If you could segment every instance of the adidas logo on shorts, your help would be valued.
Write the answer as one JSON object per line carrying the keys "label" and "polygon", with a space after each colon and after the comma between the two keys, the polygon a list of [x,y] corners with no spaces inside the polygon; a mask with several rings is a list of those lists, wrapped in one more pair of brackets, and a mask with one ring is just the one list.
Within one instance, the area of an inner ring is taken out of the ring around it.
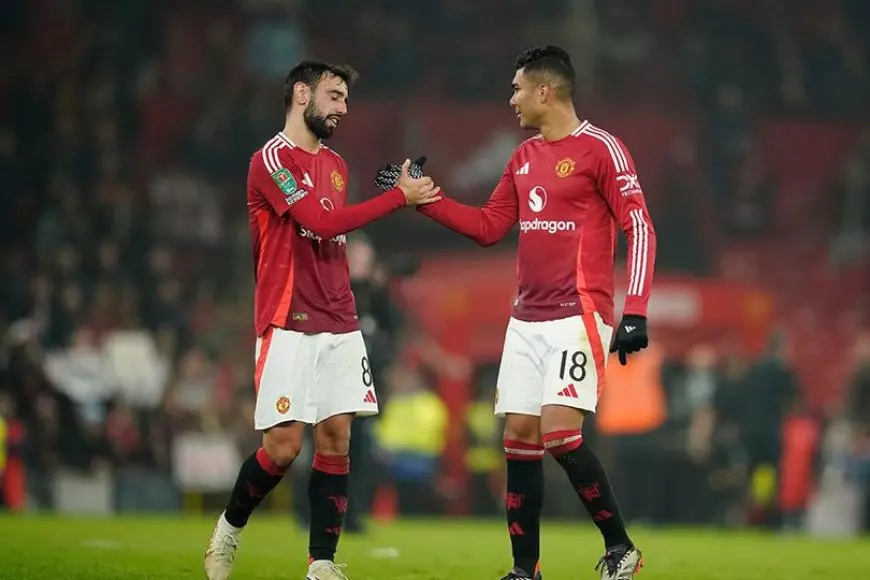
{"label": "adidas logo on shorts", "polygon": [[364,403],[374,404],[378,403],[376,398],[373,390],[369,389],[366,394],[363,400]]}

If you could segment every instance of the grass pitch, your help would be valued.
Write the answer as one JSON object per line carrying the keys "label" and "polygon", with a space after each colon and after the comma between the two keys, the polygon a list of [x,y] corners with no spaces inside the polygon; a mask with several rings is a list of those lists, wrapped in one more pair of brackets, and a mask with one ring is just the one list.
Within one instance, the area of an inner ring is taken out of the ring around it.
{"label": "grass pitch", "polygon": [[[204,578],[201,566],[203,552],[211,532],[213,520],[197,518],[146,518],[82,519],[4,515],[0,517],[0,580],[183,580]],[[767,580],[854,579],[870,577],[870,540],[813,540],[797,536],[780,536],[761,533],[648,529],[632,531],[634,538],[645,553],[646,566],[637,580]],[[345,536],[339,547],[339,561],[348,563],[347,574],[353,580],[497,580],[510,566],[509,543],[501,522],[452,521],[436,520],[397,523],[373,528],[367,536]],[[269,580],[305,578],[307,537],[288,519],[255,516],[244,534],[233,580]],[[597,531],[587,525],[546,524],[543,534],[542,570],[546,580],[595,580],[594,566],[603,551]]]}

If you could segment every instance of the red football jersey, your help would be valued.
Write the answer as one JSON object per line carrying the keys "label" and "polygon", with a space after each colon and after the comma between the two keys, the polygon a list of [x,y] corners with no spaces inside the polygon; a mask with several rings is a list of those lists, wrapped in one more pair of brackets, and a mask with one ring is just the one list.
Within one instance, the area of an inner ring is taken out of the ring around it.
{"label": "red football jersey", "polygon": [[300,332],[346,333],[358,329],[355,303],[350,286],[346,253],[346,233],[405,205],[405,197],[401,190],[394,189],[360,204],[345,206],[348,172],[345,160],[325,146],[314,155],[296,146],[281,132],[253,155],[249,168],[247,201],[253,249],[255,290],[255,320],[257,335],[263,334],[270,325]]}
{"label": "red football jersey", "polygon": [[621,227],[628,239],[628,285],[624,313],[646,315],[655,260],[656,238],[632,158],[622,142],[612,135],[584,121],[570,136],[556,141],[546,141],[539,135],[522,143],[514,153],[491,197],[479,210],[446,198],[418,209],[444,225],[471,238],[482,245],[491,245],[502,239],[518,222],[520,227],[517,264],[518,288],[513,310],[513,317],[527,321],[553,320],[583,313],[598,312],[607,324],[614,325],[613,280],[617,227]]}

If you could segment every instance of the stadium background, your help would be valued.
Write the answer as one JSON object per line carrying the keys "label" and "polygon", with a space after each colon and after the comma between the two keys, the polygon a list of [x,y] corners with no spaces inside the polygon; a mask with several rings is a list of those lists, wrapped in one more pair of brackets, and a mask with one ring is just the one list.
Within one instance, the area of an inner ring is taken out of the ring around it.
{"label": "stadium background", "polygon": [[[578,71],[578,112],[623,138],[636,160],[660,241],[651,315],[652,350],[610,378],[607,425],[586,430],[601,451],[630,521],[785,526],[852,533],[864,526],[870,460],[870,67],[870,5],[862,0],[777,2],[661,0],[580,0],[443,2],[312,0],[187,1],[12,0],[4,4],[0,134],[2,285],[0,408],[0,464],[4,505],[13,510],[107,513],[217,509],[242,457],[258,442],[252,425],[251,257],[243,193],[248,158],[281,125],[281,82],[289,67],[304,56],[352,63],[363,73],[332,145],[350,162],[352,198],[373,195],[372,174],[381,164],[426,153],[432,176],[455,198],[481,204],[522,135],[507,105],[514,55],[529,44],[554,43],[568,47]],[[410,211],[402,211],[351,239],[351,259],[364,327],[372,346],[384,416],[367,426],[375,441],[366,462],[375,516],[415,510],[436,514],[499,514],[499,427],[489,416],[497,357],[514,287],[512,242],[483,251]],[[550,515],[579,513],[568,487],[554,472],[546,510]],[[408,466],[421,456],[435,459],[436,475],[422,477]],[[290,510],[290,484],[268,504],[277,513]]]}

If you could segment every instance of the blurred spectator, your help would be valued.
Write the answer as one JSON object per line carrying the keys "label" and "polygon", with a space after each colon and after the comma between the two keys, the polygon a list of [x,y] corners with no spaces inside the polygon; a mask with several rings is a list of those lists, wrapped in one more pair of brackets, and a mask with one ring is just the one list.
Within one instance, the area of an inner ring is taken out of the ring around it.
{"label": "blurred spectator", "polygon": [[124,401],[116,401],[110,408],[105,427],[111,458],[116,465],[121,466],[128,464],[137,464],[144,461],[147,453],[142,434],[140,418]]}
{"label": "blurred spectator", "polygon": [[73,334],[69,348],[47,353],[44,362],[44,370],[47,378],[59,391],[67,396],[77,405],[78,415],[81,419],[90,424],[99,424],[105,419],[105,403],[113,397],[116,391],[115,379],[106,356],[98,344],[93,332],[88,327],[80,327]]}
{"label": "blurred spectator", "polygon": [[851,469],[855,454],[854,431],[845,416],[843,407],[834,410],[830,421],[825,430],[820,447],[820,471],[816,492],[811,500],[807,516],[807,528],[813,535],[852,535],[862,530],[864,511],[864,494]]}
{"label": "blurred spectator", "polygon": [[743,515],[742,510],[745,500],[747,477],[747,451],[745,445],[745,431],[742,417],[748,398],[745,381],[746,363],[738,353],[732,353],[724,357],[714,401],[715,422],[713,436],[713,446],[710,462],[711,468],[709,480],[713,496],[713,521],[722,525],[740,525]]}
{"label": "blurred spectator", "polygon": [[870,329],[859,336],[854,349],[855,364],[848,391],[847,400],[848,418],[858,430],[870,436]]}
{"label": "blurred spectator", "polygon": [[[154,337],[147,332],[131,326],[130,328],[111,332],[106,336],[104,346],[109,368],[118,381],[119,399],[125,403],[145,409],[154,409],[162,399],[169,373],[169,362],[159,351]],[[126,419],[123,408],[119,413]]]}
{"label": "blurred spectator", "polygon": [[855,349],[855,365],[847,397],[847,417],[852,427],[853,438],[853,448],[852,473],[857,487],[862,496],[862,501],[864,508],[862,519],[862,529],[866,531],[870,530],[870,331],[865,331],[859,337]]}
{"label": "blurred spectator", "polygon": [[215,408],[217,389],[217,374],[213,363],[202,348],[193,347],[181,356],[177,375],[171,388],[174,392],[173,403],[180,410],[192,417],[196,417]]}
{"label": "blurred spectator", "polygon": [[481,367],[473,380],[474,396],[465,413],[465,426],[467,447],[465,461],[471,475],[469,494],[470,514],[486,517],[496,516],[501,513],[502,498],[505,487],[502,458],[503,454],[503,425],[493,412],[499,366],[492,364]]}
{"label": "blurred spectator", "polygon": [[655,487],[666,494],[648,508],[657,521],[676,523],[697,523],[711,518],[708,476],[713,448],[714,422],[714,398],[719,388],[715,365],[716,361],[714,349],[706,343],[693,348],[688,354],[685,368],[665,371],[664,383],[668,393],[667,421],[658,435],[663,447],[657,463],[663,464],[655,471],[660,475]]}
{"label": "blurred spectator", "polygon": [[397,493],[399,512],[404,515],[441,514],[441,503],[436,485],[441,456],[446,444],[448,421],[447,409],[441,399],[429,389],[420,373],[404,366],[397,366],[390,369],[385,386],[389,394],[388,402],[382,406],[381,414],[375,428],[375,434],[383,455],[383,462]]}
{"label": "blurred spectator", "polygon": [[746,447],[748,454],[748,467],[752,483],[753,500],[761,513],[762,520],[771,526],[776,520],[774,499],[779,461],[782,450],[782,435],[786,414],[794,405],[799,392],[789,356],[790,346],[784,335],[778,334],[771,339],[765,356],[749,367],[746,377],[746,400],[752,403],[745,408],[743,417]]}
{"label": "blurred spectator", "polygon": [[[659,454],[658,445],[662,437],[662,429],[669,417],[667,394],[663,380],[664,351],[654,342],[649,348],[633,357],[625,367],[612,359],[607,368],[607,387],[603,392],[595,416],[595,429],[610,440],[613,448],[612,479],[614,488],[620,490],[620,507],[627,521],[651,522],[657,518],[656,512],[665,482],[657,465]],[[680,438],[678,445],[681,450],[685,448],[685,438]]]}
{"label": "blurred spectator", "polygon": [[361,329],[374,373],[375,385],[379,382],[381,373],[391,365],[397,354],[397,341],[400,337],[402,317],[389,291],[390,275],[385,265],[379,261],[376,251],[370,239],[360,232],[349,235],[347,249],[350,279]]}
{"label": "blurred spectator", "polygon": [[778,487],[778,501],[784,529],[796,531],[803,530],[805,523],[805,514],[809,504],[813,487],[812,482],[816,479],[818,459],[817,453],[821,437],[821,426],[814,415],[799,399],[783,423],[782,444],[783,448],[778,469],[779,476]]}

